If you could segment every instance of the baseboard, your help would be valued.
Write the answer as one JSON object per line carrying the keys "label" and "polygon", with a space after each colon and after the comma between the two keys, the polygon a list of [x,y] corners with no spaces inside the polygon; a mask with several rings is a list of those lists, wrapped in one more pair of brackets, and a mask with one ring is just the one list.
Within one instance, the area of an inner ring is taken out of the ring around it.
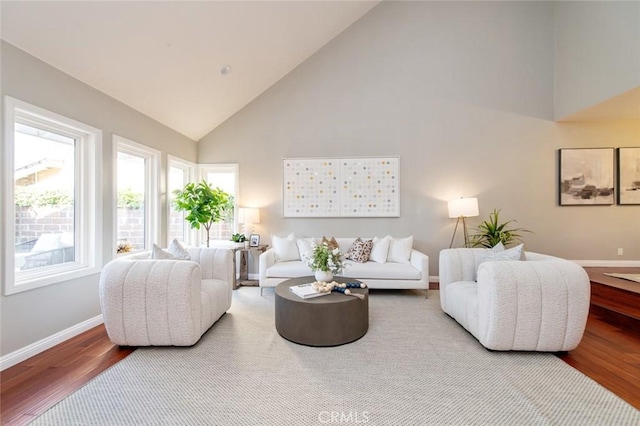
{"label": "baseboard", "polygon": [[103,316],[101,314],[68,328],[8,354],[0,357],[0,372],[38,354],[48,349],[103,323]]}
{"label": "baseboard", "polygon": [[248,275],[248,279],[251,280],[259,280],[259,273],[249,273]]}
{"label": "baseboard", "polygon": [[583,267],[640,267],[640,260],[622,260],[618,261],[614,260],[571,260]]}
{"label": "baseboard", "polygon": [[429,283],[438,283],[439,281],[439,276],[429,276]]}

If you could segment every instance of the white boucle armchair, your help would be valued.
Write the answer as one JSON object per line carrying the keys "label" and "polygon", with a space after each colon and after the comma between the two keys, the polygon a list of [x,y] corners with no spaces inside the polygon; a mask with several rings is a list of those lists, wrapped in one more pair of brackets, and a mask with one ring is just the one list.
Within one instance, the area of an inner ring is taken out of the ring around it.
{"label": "white boucle armchair", "polygon": [[192,260],[156,260],[125,257],[109,262],[102,271],[99,284],[100,300],[106,330],[111,341],[122,346],[189,346],[195,344],[200,338],[231,306],[234,270],[232,252],[226,249],[206,248],[187,249]]}
{"label": "white boucle armchair", "polygon": [[526,252],[526,260],[496,261],[483,261],[488,249],[463,249],[446,249],[440,252],[439,266],[440,280],[440,297],[442,309],[478,339],[481,344],[491,350],[511,350],[557,352],[573,350],[579,343],[584,333],[590,303],[590,284],[588,276],[582,267],[570,261],[555,257],[530,252]]}

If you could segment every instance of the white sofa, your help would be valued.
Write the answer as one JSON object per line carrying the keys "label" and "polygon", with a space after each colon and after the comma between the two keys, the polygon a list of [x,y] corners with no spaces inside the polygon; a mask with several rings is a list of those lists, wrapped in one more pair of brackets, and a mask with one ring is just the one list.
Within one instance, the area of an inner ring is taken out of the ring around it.
{"label": "white sofa", "polygon": [[117,259],[108,263],[102,271],[99,284],[100,300],[105,324],[110,340],[118,345],[129,346],[189,346],[195,344],[200,338],[231,306],[234,269],[232,252],[226,249],[204,248],[189,248],[188,252],[191,260],[161,260],[141,259],[134,256]]}
{"label": "white sofa", "polygon": [[579,344],[585,328],[590,302],[590,285],[588,277],[583,268],[572,262],[560,258],[529,252],[525,252],[526,260],[503,260],[485,261],[490,249],[457,249],[441,250],[439,262],[441,308],[480,341],[482,345],[491,350],[510,350],[555,352],[572,350]]}
{"label": "white sofa", "polygon": [[[367,284],[368,288],[379,289],[413,289],[428,290],[429,279],[428,256],[410,247],[408,254],[409,258],[405,262],[387,261],[380,263],[371,260],[364,263],[346,260],[347,267],[339,276],[357,279]],[[287,279],[304,276],[310,276],[314,274],[298,252],[293,260],[280,261],[276,253],[276,248],[272,247],[259,256],[259,283],[261,291],[265,288],[274,287]],[[345,255],[357,237],[335,238]],[[323,237],[305,237],[304,240],[313,240],[318,244]],[[363,240],[372,239],[362,237]]]}

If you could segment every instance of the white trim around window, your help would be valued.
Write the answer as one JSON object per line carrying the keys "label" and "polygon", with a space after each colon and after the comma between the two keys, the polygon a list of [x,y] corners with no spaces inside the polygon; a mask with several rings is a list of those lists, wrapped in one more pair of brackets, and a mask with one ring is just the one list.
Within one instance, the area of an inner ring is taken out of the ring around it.
{"label": "white trim around window", "polygon": [[[139,157],[144,159],[145,167],[145,179],[144,186],[145,194],[144,203],[145,219],[144,240],[144,248],[136,251],[150,250],[153,243],[157,243],[159,232],[159,176],[161,152],[153,148],[114,134],[113,137],[114,153],[114,175],[118,180],[118,174],[117,165],[118,161],[117,154],[120,152]],[[117,225],[118,216],[117,187],[117,181],[114,186],[115,190],[114,199],[114,241],[117,241],[118,226]]]}
{"label": "white trim around window", "polygon": [[[3,225],[0,238],[5,296],[93,274],[99,273],[102,263],[102,257],[99,243],[102,239],[102,194],[99,179],[102,175],[102,164],[99,159],[102,151],[102,134],[101,130],[11,97],[4,96],[4,142],[1,147],[3,159],[0,163],[0,173],[3,207],[1,211]],[[59,134],[74,140],[74,261],[44,266],[28,270],[16,270],[15,245],[15,200],[14,196],[15,180],[15,131],[16,123]]]}
{"label": "white trim around window", "polygon": [[[196,177],[196,164],[180,158],[168,155],[168,169],[166,174],[167,178],[166,186],[168,195],[167,200],[167,246],[171,243],[172,239],[170,225],[171,227],[171,201],[172,197],[171,192],[170,177],[172,168],[176,168],[182,170],[183,174],[182,188],[188,183],[194,182]],[[197,236],[196,230],[192,229],[189,223],[184,219],[183,230],[184,238],[183,242],[188,245],[195,245]]]}

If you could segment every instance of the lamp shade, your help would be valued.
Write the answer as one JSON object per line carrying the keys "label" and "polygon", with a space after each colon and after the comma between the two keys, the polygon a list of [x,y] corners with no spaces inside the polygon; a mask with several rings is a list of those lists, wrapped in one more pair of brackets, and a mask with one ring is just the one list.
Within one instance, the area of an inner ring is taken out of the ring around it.
{"label": "lamp shade", "polygon": [[260,213],[258,208],[239,208],[239,223],[252,224],[260,223]]}
{"label": "lamp shade", "polygon": [[474,217],[479,215],[478,198],[461,198],[457,199],[448,201],[448,210],[450,218],[465,217]]}

